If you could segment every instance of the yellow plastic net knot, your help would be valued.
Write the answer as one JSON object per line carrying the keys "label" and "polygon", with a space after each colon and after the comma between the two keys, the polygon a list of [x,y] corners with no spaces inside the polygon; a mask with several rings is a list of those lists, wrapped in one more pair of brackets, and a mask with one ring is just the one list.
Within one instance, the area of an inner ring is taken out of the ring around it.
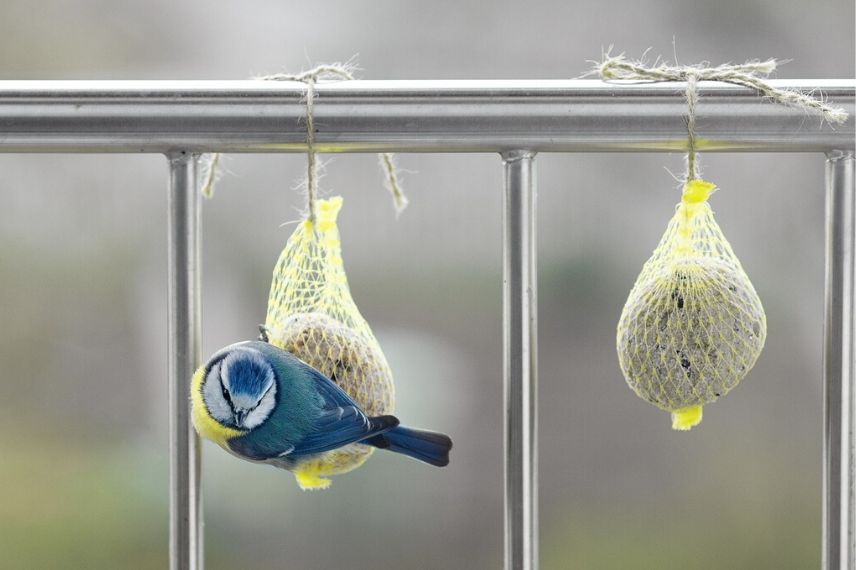
{"label": "yellow plastic net knot", "polygon": [[685,185],[680,203],[652,256],[645,264],[626,301],[617,327],[617,349],[620,366],[628,384],[639,397],[672,414],[674,430],[687,430],[701,422],[703,406],[728,393],[747,375],[761,353],[766,337],[766,319],[760,299],[732,249],[715,220],[707,200],[716,186],[701,180],[692,180]]}
{"label": "yellow plastic net knot", "polygon": [[[299,224],[285,246],[274,269],[265,324],[269,342],[290,352],[335,382],[370,416],[392,414],[394,409],[394,388],[392,374],[384,355],[368,324],[362,316],[351,296],[342,258],[341,245],[336,220],[342,205],[341,196],[317,201],[315,223],[309,220]],[[362,444],[352,444],[323,454],[316,460],[301,464],[295,472],[299,485],[305,489],[326,488],[330,482],[323,477],[347,472],[360,466],[371,455],[373,448]]]}
{"label": "yellow plastic net knot", "polygon": [[714,184],[700,179],[694,179],[687,182],[684,186],[682,193],[682,203],[687,204],[696,204],[706,202],[716,187]]}
{"label": "yellow plastic net knot", "polygon": [[672,429],[679,431],[687,431],[700,423],[702,419],[703,407],[701,406],[691,406],[672,412]]}

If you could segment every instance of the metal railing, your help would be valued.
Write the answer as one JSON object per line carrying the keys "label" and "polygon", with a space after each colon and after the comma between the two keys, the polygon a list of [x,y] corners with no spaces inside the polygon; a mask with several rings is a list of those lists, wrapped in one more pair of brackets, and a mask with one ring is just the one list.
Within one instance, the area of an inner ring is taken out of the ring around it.
{"label": "metal railing", "polygon": [[[505,170],[503,271],[505,431],[505,569],[534,570],[538,567],[537,488],[537,301],[535,223],[535,155],[539,152],[683,151],[686,145],[684,87],[676,84],[616,85],[593,81],[355,81],[317,85],[314,107],[318,152],[495,152],[501,154]],[[172,570],[198,570],[203,567],[199,442],[190,425],[187,394],[191,375],[200,360],[200,310],[198,154],[206,152],[305,152],[304,84],[252,81],[142,82],[0,81],[0,152],[138,152],[166,154],[170,166],[169,209],[170,560]],[[826,154],[827,224],[824,353],[824,397],[823,570],[842,570],[856,568],[856,471],[854,321],[856,298],[856,202],[853,80],[773,82],[778,87],[819,90],[851,114],[847,123],[834,129],[802,111],[766,104],[745,88],[705,83],[696,118],[701,152],[821,152]]]}

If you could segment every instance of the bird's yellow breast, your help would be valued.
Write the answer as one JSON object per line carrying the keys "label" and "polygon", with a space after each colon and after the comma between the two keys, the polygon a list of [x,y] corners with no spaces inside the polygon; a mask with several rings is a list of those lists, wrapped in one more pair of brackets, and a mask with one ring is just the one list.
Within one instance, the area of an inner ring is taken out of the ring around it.
{"label": "bird's yellow breast", "polygon": [[205,372],[205,367],[201,366],[195,373],[192,379],[191,388],[192,421],[196,430],[199,435],[216,443],[222,447],[226,447],[227,441],[235,437],[242,435],[244,432],[224,426],[211,417],[203,398],[202,392],[202,388]]}

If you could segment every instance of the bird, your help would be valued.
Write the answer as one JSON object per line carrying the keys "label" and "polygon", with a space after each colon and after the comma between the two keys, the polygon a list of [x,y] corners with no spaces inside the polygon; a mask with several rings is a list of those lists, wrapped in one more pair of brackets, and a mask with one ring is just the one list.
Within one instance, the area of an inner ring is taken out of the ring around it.
{"label": "bird", "polygon": [[253,462],[269,464],[293,472],[300,488],[305,490],[326,489],[332,483],[327,476],[340,473],[330,452],[354,443],[358,443],[402,454],[437,467],[448,466],[452,440],[445,434],[401,426],[398,418],[392,415],[368,416],[335,382],[290,353],[262,340],[252,340],[230,345],[216,352],[192,377],[190,398],[193,424],[199,436],[210,440],[237,457]]}

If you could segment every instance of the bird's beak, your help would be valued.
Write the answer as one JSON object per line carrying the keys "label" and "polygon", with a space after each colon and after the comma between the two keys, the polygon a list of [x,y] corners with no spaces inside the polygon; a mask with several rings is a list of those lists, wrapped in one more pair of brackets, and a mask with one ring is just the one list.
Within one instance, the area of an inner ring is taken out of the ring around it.
{"label": "bird's beak", "polygon": [[234,414],[235,424],[238,426],[242,426],[242,425],[247,414],[247,411],[243,410],[236,410]]}

